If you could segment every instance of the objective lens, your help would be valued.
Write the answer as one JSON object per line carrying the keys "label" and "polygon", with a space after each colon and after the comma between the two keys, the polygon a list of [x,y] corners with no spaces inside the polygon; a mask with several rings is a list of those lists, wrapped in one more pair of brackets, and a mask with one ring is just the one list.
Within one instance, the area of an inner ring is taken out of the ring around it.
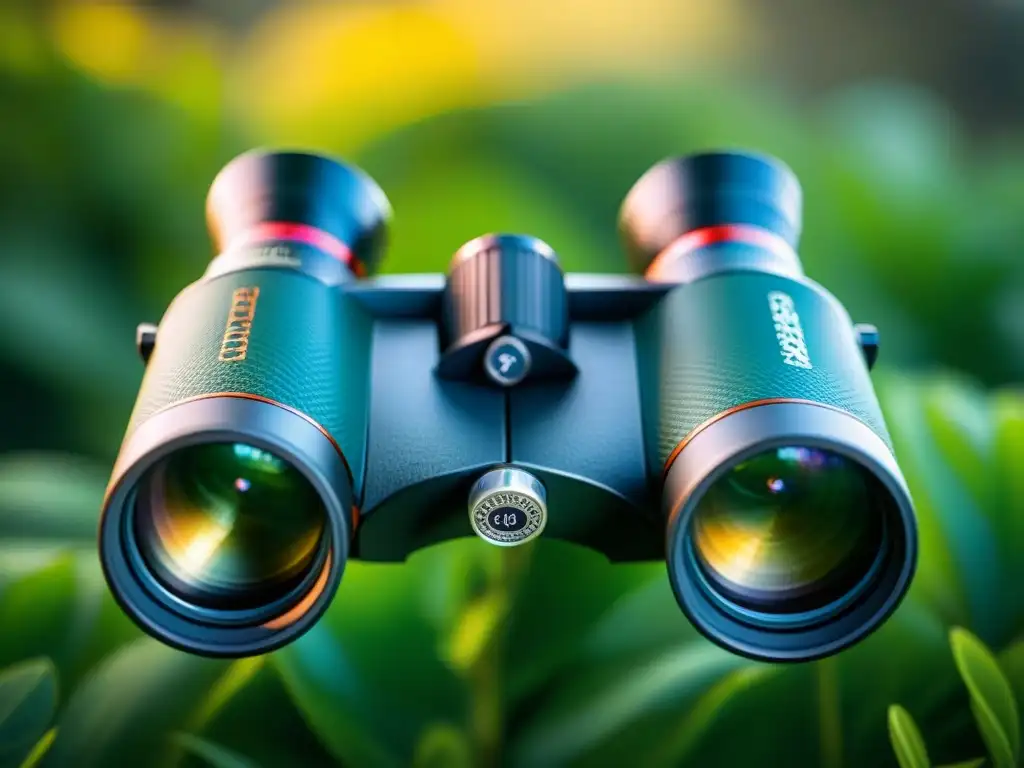
{"label": "objective lens", "polygon": [[305,476],[284,460],[267,451],[240,442],[191,446],[173,453],[149,470],[138,486],[135,514],[135,536],[141,557],[162,587],[190,605],[219,610],[241,610],[263,607],[289,595],[307,579],[317,567],[326,548],[327,512],[321,499]]}
{"label": "objective lens", "polygon": [[739,464],[715,482],[699,502],[691,522],[691,541],[698,565],[714,591],[738,606],[774,613],[807,612],[830,604],[856,588],[870,572],[882,549],[885,527],[884,516],[878,502],[877,481],[864,468],[834,452],[801,447],[784,447],[769,450]]}

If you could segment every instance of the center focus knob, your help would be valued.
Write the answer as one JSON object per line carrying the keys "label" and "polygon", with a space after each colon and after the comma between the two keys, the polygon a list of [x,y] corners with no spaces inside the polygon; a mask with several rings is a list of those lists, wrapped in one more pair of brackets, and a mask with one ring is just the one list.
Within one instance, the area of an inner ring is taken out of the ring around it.
{"label": "center focus knob", "polygon": [[508,387],[534,376],[570,376],[576,371],[566,353],[569,329],[568,305],[563,274],[553,250],[539,239],[524,235],[492,234],[472,240],[459,249],[452,261],[443,298],[442,357],[437,372],[444,377],[467,380],[484,376],[492,383]]}

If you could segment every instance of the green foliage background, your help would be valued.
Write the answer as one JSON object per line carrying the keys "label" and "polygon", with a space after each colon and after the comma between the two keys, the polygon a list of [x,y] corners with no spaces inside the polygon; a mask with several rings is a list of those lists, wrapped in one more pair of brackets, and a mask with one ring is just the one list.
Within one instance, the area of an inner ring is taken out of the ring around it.
{"label": "green foliage background", "polygon": [[[170,70],[124,85],[86,75],[26,6],[3,11],[0,53],[0,232],[0,670],[0,766],[458,766],[479,765],[924,766],[934,763],[1019,765],[1024,673],[1024,391],[1014,386],[1024,374],[1024,141],[969,145],[947,110],[928,95],[897,84],[867,84],[803,103],[760,86],[659,77],[579,83],[500,103],[456,103],[350,138],[339,124],[362,119],[350,113],[308,125],[251,121],[223,111],[221,68],[201,45],[178,47]],[[838,657],[808,665],[779,667],[748,662],[711,647],[685,622],[674,603],[662,564],[612,567],[594,554],[551,540],[505,553],[475,541],[458,541],[418,553],[401,567],[352,563],[328,616],[302,640],[270,656],[231,663],[192,658],[147,640],[114,606],[103,584],[94,549],[98,504],[142,373],[131,341],[137,321],[158,318],[172,295],[199,275],[210,255],[201,213],[206,186],[223,163],[252,144],[289,142],[294,135],[359,163],[383,185],[398,212],[386,272],[441,271],[459,244],[487,230],[530,231],[553,245],[570,271],[623,271],[615,233],[616,206],[634,178],[660,157],[716,146],[745,146],[777,154],[793,166],[805,187],[806,207],[802,253],[807,272],[835,292],[856,318],[881,326],[884,346],[875,381],[919,512],[922,553],[910,599],[877,634]]]}

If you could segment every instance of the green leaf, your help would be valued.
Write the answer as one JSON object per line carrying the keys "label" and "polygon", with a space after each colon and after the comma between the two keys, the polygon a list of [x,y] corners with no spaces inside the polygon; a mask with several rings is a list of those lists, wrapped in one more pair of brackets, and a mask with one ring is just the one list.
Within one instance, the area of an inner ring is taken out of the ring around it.
{"label": "green leaf", "polygon": [[0,597],[0,627],[18,627],[18,632],[3,632],[0,636],[0,664],[8,664],[43,653],[52,659],[59,670],[69,666],[73,640],[66,635],[69,624],[68,617],[74,610],[77,587],[77,563],[72,555],[64,555],[44,568],[22,578],[8,587]]}
{"label": "green leaf", "polygon": [[424,592],[440,585],[426,576],[439,551],[457,556],[460,547],[479,543],[463,540],[447,543],[412,556],[402,567],[359,562],[350,563],[331,607],[322,620],[300,639],[272,655],[272,661],[293,700],[321,741],[341,762],[359,765],[408,765],[424,728],[440,719],[458,722],[464,716],[468,693],[466,685],[437,652],[444,644],[446,635],[431,607],[438,601],[425,598]]}
{"label": "green leaf", "polygon": [[901,768],[929,768],[931,764],[929,760],[925,743],[911,715],[902,707],[898,705],[893,705],[889,708],[888,717],[888,725],[891,744]]}
{"label": "green leaf", "polygon": [[977,701],[971,700],[969,707],[996,768],[1012,768],[1017,765],[1015,761],[1013,747],[1008,741],[1008,737],[992,716],[991,712]]}
{"label": "green leaf", "polygon": [[44,736],[52,721],[57,705],[57,677],[55,668],[49,659],[39,657],[5,669],[0,675],[0,766],[18,765],[30,754],[35,744]]}
{"label": "green leaf", "polygon": [[507,617],[509,610],[509,600],[505,594],[498,592],[479,599],[466,606],[460,621],[453,629],[452,633],[442,648],[442,656],[453,669],[462,673],[468,672],[479,660]]}
{"label": "green leaf", "polygon": [[263,668],[267,658],[266,656],[238,659],[218,681],[208,694],[201,709],[196,712],[189,724],[191,729],[198,730],[214,719],[224,706],[234,698],[240,691],[246,687]]}
{"label": "green leaf", "polygon": [[420,597],[424,616],[437,631],[439,639],[438,653],[450,669],[463,676],[468,674],[503,628],[510,608],[509,554],[523,555],[523,548],[512,554],[496,548],[475,546],[475,542],[465,540],[446,547],[429,549],[417,554],[417,567],[423,574]]}
{"label": "green leaf", "polygon": [[25,759],[21,764],[20,768],[36,768],[53,743],[57,732],[56,728],[50,728],[35,745]]}
{"label": "green leaf", "polygon": [[[873,307],[880,318],[886,318],[887,338],[899,333],[909,342],[906,325],[914,325],[921,337],[916,349],[904,343],[898,363],[933,363],[987,377],[1020,374],[1017,360],[996,361],[989,345],[978,345],[976,340],[1002,336],[994,312],[985,311],[954,318],[947,309],[962,296],[992,297],[1016,279],[1012,269],[991,254],[1000,250],[989,231],[979,236],[978,218],[991,219],[992,200],[968,177],[951,148],[962,136],[948,107],[921,90],[900,85],[862,84],[838,93],[828,104],[831,113],[820,127],[830,146],[820,161],[831,177],[818,206],[832,210],[831,228],[853,261],[868,272],[882,301]],[[812,192],[809,188],[805,198],[811,219]],[[808,274],[823,280],[812,268]],[[844,265],[842,272],[854,272]]]}
{"label": "green leaf", "polygon": [[95,547],[98,517],[109,470],[77,456],[53,454],[6,454],[0,458],[0,536],[5,542],[46,543],[59,547]]}
{"label": "green leaf", "polygon": [[656,711],[678,712],[727,673],[753,664],[700,639],[649,659],[642,666],[631,660],[627,663],[607,664],[572,677],[532,711],[512,750],[511,762],[516,765],[545,766],[572,763],[599,752],[605,742],[629,727],[636,720]]}
{"label": "green leaf", "polygon": [[818,741],[822,765],[826,768],[835,768],[843,764],[843,726],[841,714],[841,692],[839,678],[839,660],[833,656],[816,661],[813,666],[817,690],[818,720]]}
{"label": "green leaf", "polygon": [[1005,642],[1024,618],[1024,596],[1001,587],[1024,577],[1024,569],[1014,547],[1024,534],[1024,488],[1013,463],[1024,455],[1024,398],[1021,393],[1008,391],[991,395],[960,376],[948,375],[927,378],[886,375],[875,380],[892,433],[895,449],[915,502],[922,554],[912,593],[932,605],[949,624],[965,626],[996,643]]}
{"label": "green leaf", "polygon": [[[333,768],[337,764],[311,731],[290,697],[273,665],[266,663],[258,665],[235,663],[217,683],[205,702],[186,724],[186,731],[231,752],[257,757],[262,768],[291,768],[297,764],[307,768]],[[256,657],[268,661],[270,657]]]}
{"label": "green leaf", "polygon": [[[878,724],[885,722],[890,705],[897,701],[924,722],[946,717],[950,702],[962,695],[963,686],[949,650],[948,629],[929,607],[909,597],[886,623],[865,640],[835,657],[838,668],[844,763],[851,765],[870,765],[879,749],[889,750],[884,731]],[[962,724],[945,721],[939,733],[929,734],[929,747],[938,756],[973,735],[974,727],[968,718]]]}
{"label": "green leaf", "polygon": [[[636,584],[631,588],[628,582],[613,590],[599,580],[604,572],[595,565],[594,572],[584,572],[583,578],[596,577],[597,598],[604,597],[606,604],[595,620],[580,625],[581,642],[567,644],[571,657],[557,670],[553,692],[545,687],[542,703],[577,692],[581,708],[589,705],[591,689],[597,697],[608,680],[625,679],[647,668],[656,659],[669,657],[684,648],[696,648],[708,645],[679,610],[662,567],[642,566],[635,572]],[[610,764],[616,760],[636,762],[648,754],[651,765],[686,764],[726,764],[757,759],[754,749],[726,754],[707,754],[707,730],[714,727],[727,734],[737,727],[747,727],[746,714],[733,712],[735,703],[756,693],[755,700],[773,702],[773,694],[755,689],[755,684],[772,676],[768,672],[787,671],[774,695],[805,700],[800,683],[785,669],[751,664],[711,678],[689,694],[684,691],[676,704],[666,695],[663,704],[636,711],[634,718],[621,728],[614,728],[598,749],[588,749],[579,764]],[[804,713],[790,710],[791,716],[772,721],[772,714],[756,703],[758,723],[768,734],[785,727]],[[797,764],[801,757],[787,751],[779,753],[779,758]],[[538,702],[527,697],[523,706],[532,714]],[[576,705],[569,702],[559,716],[568,716]],[[558,581],[553,562],[547,578]],[[672,754],[688,755],[678,761],[669,758]],[[524,725],[529,728],[537,726],[532,717]],[[548,625],[558,615],[552,607]],[[571,559],[570,572],[579,566]],[[944,635],[940,635],[943,651],[946,647]],[[586,594],[586,587],[579,586],[579,594]],[[515,741],[527,737],[516,732]]]}
{"label": "green leaf", "polygon": [[[509,670],[507,698],[515,703],[529,697],[554,674],[578,662],[591,633],[615,607],[618,601],[638,587],[659,578],[663,590],[668,590],[664,564],[612,564],[595,552],[557,540],[544,540],[539,542],[521,579],[508,621],[508,630],[505,639],[504,667]],[[667,621],[685,623],[676,605]],[[652,623],[661,623],[651,617]]]}
{"label": "green leaf", "polygon": [[413,768],[471,768],[474,764],[471,746],[465,734],[457,728],[449,724],[441,723],[429,726],[417,746],[413,761]]}
{"label": "green leaf", "polygon": [[712,724],[722,713],[729,702],[766,678],[781,671],[779,667],[763,666],[748,666],[736,670],[726,675],[695,701],[678,728],[671,732],[656,758],[650,761],[650,766],[673,765],[687,765],[693,752]]}
{"label": "green leaf", "polygon": [[1013,768],[1020,753],[1020,724],[1018,708],[1011,689],[995,658],[985,645],[964,628],[954,628],[950,633],[950,641],[957,666],[970,694],[972,710],[983,738],[997,768]]}
{"label": "green leaf", "polygon": [[173,757],[167,739],[201,709],[210,691],[231,666],[230,662],[199,657],[171,649],[149,638],[144,638],[116,652],[105,660],[73,695],[59,720],[57,737],[42,762],[43,768],[73,764],[78,768],[130,765],[136,766],[163,765]]}
{"label": "green leaf", "polygon": [[465,608],[491,591],[500,571],[500,552],[495,548],[482,548],[468,545],[468,540],[437,548],[428,548],[416,554],[417,567],[421,570],[423,579],[419,596],[419,600],[423,616],[446,642],[462,621]]}
{"label": "green leaf", "polygon": [[262,768],[290,768],[297,764],[307,768],[332,768],[340,762],[330,754],[323,743],[310,728],[284,684],[278,671],[271,664],[265,664],[237,693],[225,702],[202,728],[188,731],[233,752],[257,757]]}
{"label": "green leaf", "polygon": [[131,329],[133,318],[126,315],[128,303],[75,243],[43,242],[32,233],[21,242],[9,243],[13,257],[0,261],[0,323],[6,330],[0,337],[0,354],[15,360],[27,370],[71,388],[75,395],[87,395],[102,403],[110,403],[111,397],[128,398],[133,397],[134,378],[124,375],[138,365],[131,337],[124,338],[125,329]]}
{"label": "green leaf", "polygon": [[[988,633],[999,632],[1008,613],[1005,606],[991,600],[991,595],[999,592],[1010,553],[1000,550],[1000,539],[1003,532],[1003,500],[991,495],[993,482],[992,463],[994,424],[990,401],[982,391],[966,382],[952,378],[931,380],[921,393],[921,402],[930,434],[937,453],[933,466],[946,477],[941,489],[944,505],[942,523],[951,541],[970,604],[972,625],[978,631]],[[990,563],[986,568],[974,567],[978,561]]]}
{"label": "green leaf", "polygon": [[0,634],[0,664],[6,664],[41,653],[50,657],[57,667],[65,691],[70,692],[93,665],[116,648],[139,637],[141,633],[110,597],[94,552],[62,555],[44,567],[12,583],[0,596],[0,625],[19,627],[17,632]]}
{"label": "green leaf", "polygon": [[[87,666],[124,640],[126,620],[120,610],[112,621],[105,620],[112,605],[95,554],[97,518],[108,471],[91,462],[66,455],[10,454],[0,459],[0,622],[17,622],[20,632],[0,637],[0,664],[40,653],[48,654],[56,664],[69,691]],[[99,631],[109,626],[123,631]]]}
{"label": "green leaf", "polygon": [[82,678],[89,673],[93,666],[114,650],[142,636],[141,630],[134,624],[112,598],[94,552],[75,554],[75,585],[72,602],[63,614],[66,655],[60,658],[67,660],[60,668],[69,692],[74,689]]}
{"label": "green leaf", "polygon": [[[1024,559],[1019,556],[1020,542],[1024,541],[1024,474],[1020,468],[1024,466],[1024,389],[998,391],[992,396],[993,434],[993,446],[989,456],[994,471],[991,485],[992,513],[997,522],[1007,567],[1004,571],[1007,583],[1018,584],[1024,582]],[[1024,597],[1019,589],[1001,592],[999,604],[1017,605],[1018,611],[1010,615],[1009,620],[1014,622],[1019,612],[1024,612]]]}
{"label": "green leaf", "polygon": [[875,377],[875,387],[891,432],[895,451],[913,498],[917,520],[919,544],[922,552],[910,593],[934,608],[946,622],[966,622],[968,618],[968,601],[960,577],[959,564],[953,549],[954,545],[945,527],[943,496],[947,481],[941,458],[936,455],[933,441],[920,405],[922,384],[914,379],[890,374]]}
{"label": "green leaf", "polygon": [[1012,688],[1015,700],[1019,702],[1024,701],[1024,639],[1020,639],[1004,648],[999,654],[999,664]]}
{"label": "green leaf", "polygon": [[985,765],[985,758],[977,758],[969,760],[937,767],[938,768],[980,768]]}
{"label": "green leaf", "polygon": [[259,768],[256,763],[225,748],[188,733],[180,733],[173,736],[173,740],[184,752],[189,753],[199,758],[203,763],[211,768]]}
{"label": "green leaf", "polygon": [[[319,624],[293,644],[277,652],[274,657],[274,664],[287,690],[309,725],[328,749],[344,763],[382,767],[401,766],[406,762],[402,756],[404,744],[382,736],[382,732],[395,731],[406,744],[412,739],[403,711],[396,712],[396,723],[388,722],[381,696],[373,691],[373,676],[359,671],[359,666],[353,662],[341,640],[332,635],[327,627]],[[404,703],[414,706],[420,702],[415,699]]]}
{"label": "green leaf", "polygon": [[[770,745],[773,761],[779,765],[798,766],[822,765],[823,752],[816,728],[819,712],[815,666],[811,664],[771,666],[772,671],[744,686],[740,694],[729,698],[705,725],[693,745],[684,765],[708,766],[756,765],[765,754],[765,745]],[[631,753],[656,752],[657,746],[671,737],[690,712],[692,701],[686,701],[679,706],[637,722],[619,737],[605,746],[585,765],[601,768],[601,754],[612,751],[621,762],[627,762]],[[889,749],[885,732],[877,725],[872,739],[876,748],[868,765],[874,765],[878,754]],[[860,765],[852,759],[845,759],[844,765]],[[715,681],[702,696],[712,691],[719,681]],[[721,679],[721,684],[728,689],[727,676]],[[648,760],[652,768],[660,768],[654,760]],[[753,665],[749,668],[759,668],[764,665]]]}
{"label": "green leaf", "polygon": [[59,554],[68,550],[92,552],[96,546],[97,520],[108,472],[94,463],[69,455],[51,454],[8,454],[0,457],[0,592],[4,585],[52,563]]}
{"label": "green leaf", "polygon": [[633,657],[640,657],[667,650],[699,638],[698,632],[680,611],[663,568],[652,568],[648,580],[615,600],[587,633],[577,658],[590,663]]}

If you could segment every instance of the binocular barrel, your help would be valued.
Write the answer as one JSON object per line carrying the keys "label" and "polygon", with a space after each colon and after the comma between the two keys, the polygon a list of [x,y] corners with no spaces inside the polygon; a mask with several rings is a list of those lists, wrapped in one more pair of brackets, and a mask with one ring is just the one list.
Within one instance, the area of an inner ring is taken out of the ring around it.
{"label": "binocular barrel", "polygon": [[[329,605],[348,558],[355,521],[354,478],[360,475],[366,429],[370,343],[368,319],[329,286],[367,271],[378,257],[390,213],[382,191],[364,174],[321,157],[293,154],[245,155],[228,165],[212,186],[208,207],[209,226],[225,255],[214,261],[207,276],[180,293],[168,307],[147,360],[146,371],[107,494],[101,532],[101,558],[115,597],[145,628],[173,646],[210,655],[247,655],[265,652],[304,633]],[[278,244],[291,243],[287,254]]]}
{"label": "binocular barrel", "polygon": [[[175,297],[158,326],[139,333],[147,371],[104,499],[99,549],[108,584],[122,608],[153,637],[191,653],[235,657],[265,653],[296,639],[317,621],[331,602],[348,559],[367,556],[381,540],[401,557],[430,542],[475,533],[492,544],[512,547],[545,534],[591,546],[614,560],[665,558],[674,596],[688,619],[711,640],[740,655],[775,661],[803,661],[835,653],[874,631],[895,609],[909,587],[916,561],[915,516],[868,373],[878,346],[872,330],[855,326],[838,300],[804,275],[796,250],[801,224],[801,189],[790,169],[772,158],[733,151],[669,159],[646,172],[625,197],[618,225],[635,278],[612,278],[593,290],[562,270],[553,249],[534,237],[496,233],[471,240],[455,255],[447,278],[409,284],[368,281],[383,255],[391,208],[376,182],[357,169],[315,154],[253,152],[235,159],[214,180],[208,200],[208,222],[218,253],[202,277]],[[548,420],[524,418],[528,403],[544,403]],[[470,520],[449,510],[469,497]]]}
{"label": "binocular barrel", "polygon": [[711,638],[747,655],[783,659],[825,656],[857,641],[887,617],[908,587],[915,560],[914,518],[909,495],[896,462],[859,338],[843,306],[822,287],[805,278],[795,250],[800,228],[800,188],[792,172],[775,161],[751,155],[712,154],[661,163],[639,180],[624,201],[620,227],[636,267],[645,267],[649,279],[679,283],[637,326],[646,435],[663,479],[662,505],[667,525],[667,558],[672,587],[685,614]]}

